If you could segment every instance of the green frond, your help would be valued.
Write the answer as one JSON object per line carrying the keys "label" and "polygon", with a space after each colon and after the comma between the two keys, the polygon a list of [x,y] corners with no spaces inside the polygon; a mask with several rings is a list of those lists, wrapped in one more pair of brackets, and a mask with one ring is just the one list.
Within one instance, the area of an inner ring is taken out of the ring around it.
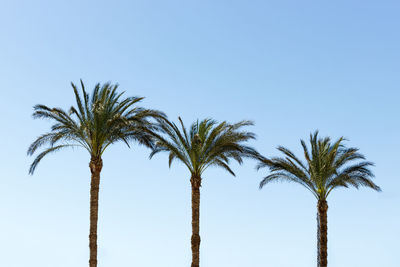
{"label": "green frond", "polygon": [[176,158],[176,155],[175,154],[170,152],[169,157],[168,163],[169,167],[170,168],[174,159]]}
{"label": "green frond", "polygon": [[32,156],[38,148],[50,142],[52,138],[57,134],[55,133],[47,133],[38,137],[29,147],[27,153],[28,156]]}
{"label": "green frond", "polygon": [[220,167],[225,170],[233,176],[236,176],[234,172],[231,169],[228,164],[218,159],[214,160],[216,161],[213,161],[212,165],[209,166],[215,166]]}
{"label": "green frond", "polygon": [[[86,118],[86,115],[84,105],[83,105],[81,97],[75,84],[71,82],[71,86],[72,86],[74,91],[76,102],[79,112],[73,107],[72,106],[70,110],[76,114],[80,119],[82,123]],[[83,92],[85,92],[84,90],[84,86],[82,81],[81,79],[81,84]]]}
{"label": "green frond", "polygon": [[33,174],[36,168],[39,163],[46,155],[57,151],[63,148],[68,147],[72,147],[75,145],[61,145],[53,147],[47,149],[39,154],[34,160],[29,169],[29,174]]}
{"label": "green frond", "polygon": [[189,144],[190,143],[189,139],[190,140],[188,133],[184,124],[181,118],[182,117],[178,117],[178,119],[180,123],[182,130],[182,135],[184,136],[185,140],[185,144]]}
{"label": "green frond", "polygon": [[[286,155],[288,160],[292,160],[298,164],[303,170],[304,171],[308,173],[308,169],[300,159],[295,156],[295,154],[288,149],[282,146],[279,146],[278,149],[281,152]],[[294,162],[293,164],[295,165]]]}
{"label": "green frond", "polygon": [[318,195],[314,187],[309,182],[302,179],[301,178],[291,174],[284,171],[278,171],[272,173],[267,176],[261,181],[259,185],[259,189],[261,189],[266,185],[272,182],[281,182],[285,181],[288,182],[292,182],[300,184],[309,190],[314,196],[318,197]]}

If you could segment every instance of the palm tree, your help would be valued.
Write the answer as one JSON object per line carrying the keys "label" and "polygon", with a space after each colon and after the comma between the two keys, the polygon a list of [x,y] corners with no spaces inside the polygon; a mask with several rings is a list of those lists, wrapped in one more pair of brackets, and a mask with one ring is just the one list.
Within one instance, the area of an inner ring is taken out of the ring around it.
{"label": "palm tree", "polygon": [[71,83],[75,94],[76,102],[76,107],[72,106],[68,112],[58,108],[50,108],[44,105],[38,105],[34,106],[33,118],[49,119],[54,122],[51,131],[40,136],[31,144],[28,150],[28,155],[32,155],[42,146],[48,145],[34,160],[28,172],[32,175],[40,161],[47,155],[68,147],[84,147],[91,156],[89,166],[91,173],[90,206],[90,225],[89,244],[90,252],[89,267],[97,267],[97,238],[98,204],[100,175],[103,165],[102,156],[107,147],[121,140],[129,146],[129,141],[135,141],[152,149],[153,141],[150,133],[153,125],[149,119],[163,117],[163,113],[135,106],[144,98],[138,97],[122,98],[123,93],[117,93],[118,86],[107,83],[103,85],[97,84],[94,89],[91,97],[86,93],[84,85],[81,80],[82,97],[75,84]]}
{"label": "palm tree", "polygon": [[374,164],[366,161],[364,155],[360,154],[357,148],[348,148],[343,145],[344,137],[339,138],[336,142],[332,143],[330,137],[318,138],[318,130],[315,133],[310,135],[311,155],[305,142],[301,139],[301,144],[304,151],[304,156],[306,160],[306,165],[288,149],[281,146],[277,149],[284,154],[284,158],[276,157],[271,159],[265,158],[261,158],[257,168],[268,167],[271,173],[262,180],[260,184],[260,189],[267,184],[274,181],[286,181],[298,183],[307,188],[318,200],[318,213],[317,217],[318,225],[318,267],[327,267],[327,212],[328,208],[327,199],[328,195],[335,189],[342,187],[347,188],[351,186],[357,188],[365,186],[380,192],[380,188],[371,180],[374,176],[370,168]]}
{"label": "palm tree", "polygon": [[234,124],[229,124],[226,122],[219,123],[210,119],[205,119],[199,122],[198,120],[191,125],[189,132],[186,129],[180,117],[179,119],[181,130],[176,124],[164,119],[159,119],[159,129],[162,134],[155,134],[156,140],[155,148],[150,155],[150,158],[160,152],[165,152],[169,153],[169,168],[174,159],[176,159],[182,162],[189,170],[191,174],[190,180],[192,189],[192,235],[191,239],[192,261],[191,267],[199,267],[200,240],[199,229],[200,201],[200,190],[202,179],[202,174],[208,167],[215,166],[223,168],[231,174],[236,175],[229,166],[230,159],[236,160],[240,165],[245,157],[254,157],[258,155],[254,149],[248,146],[242,144],[256,137],[252,132],[241,131],[242,127],[253,125],[251,121],[244,121]]}

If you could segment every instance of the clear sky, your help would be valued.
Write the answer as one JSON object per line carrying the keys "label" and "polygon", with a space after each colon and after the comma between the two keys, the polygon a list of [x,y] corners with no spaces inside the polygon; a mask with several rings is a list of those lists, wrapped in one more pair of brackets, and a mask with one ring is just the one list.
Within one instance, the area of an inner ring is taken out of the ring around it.
{"label": "clear sky", "polygon": [[[338,0],[334,1],[238,1],[234,0],[172,1],[2,1],[0,6],[1,149],[0,158],[0,267],[83,267],[88,265],[89,193],[89,155],[83,150],[66,150],[50,156],[41,162],[34,176],[27,176],[31,159],[26,156],[27,148],[34,138],[48,130],[51,123],[31,119],[32,106],[39,103],[68,109],[74,100],[70,82],[78,82],[81,77],[90,89],[97,82],[118,82],[127,95],[145,96],[142,106],[163,110],[174,120],[180,115],[187,124],[198,118],[212,117],[220,121],[254,120],[257,124],[252,129],[259,138],[252,144],[265,155],[277,155],[276,146],[285,145],[300,154],[299,138],[307,138],[310,132],[319,129],[321,134],[337,138],[343,135],[349,139],[348,145],[357,147],[375,164],[376,183],[383,188],[382,194],[366,189],[338,190],[330,195],[328,217],[329,267],[399,267],[400,207],[399,151],[400,147],[400,33],[399,1]],[[237,178],[221,170],[209,169],[204,175],[201,204],[201,267],[303,267],[316,266],[316,201],[308,191],[294,184],[273,184],[260,191],[257,184],[268,171],[255,171],[255,162],[247,161],[243,166],[233,165]],[[99,247],[99,267],[129,266],[146,267],[177,267],[190,265],[190,175],[182,165],[176,164],[169,170],[165,154],[148,161],[148,149],[136,146],[129,149],[119,143],[105,152],[100,194]]]}

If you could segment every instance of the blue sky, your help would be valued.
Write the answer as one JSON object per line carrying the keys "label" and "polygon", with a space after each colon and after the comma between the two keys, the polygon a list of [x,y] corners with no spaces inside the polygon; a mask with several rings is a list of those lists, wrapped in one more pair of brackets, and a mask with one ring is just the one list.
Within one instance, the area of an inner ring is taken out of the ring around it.
{"label": "blue sky", "polygon": [[[399,134],[400,64],[399,1],[159,1],[2,1],[0,11],[1,138],[0,213],[0,267],[87,267],[89,208],[89,155],[83,150],[63,151],[46,158],[39,166],[34,176],[27,176],[31,159],[26,156],[26,149],[35,137],[48,130],[49,121],[35,121],[31,118],[32,106],[39,103],[66,108],[74,102],[70,81],[78,82],[81,77],[89,88],[97,82],[118,82],[127,95],[145,96],[142,106],[164,110],[172,120],[181,115],[186,123],[207,117],[234,122],[243,119],[253,119],[257,124],[252,129],[259,138],[252,144],[265,155],[276,155],[276,145],[284,145],[299,153],[299,140],[318,128],[322,135],[349,138],[348,145],[359,147],[369,160],[375,162],[376,181],[383,189],[382,194],[365,189],[338,190],[330,195],[328,217],[329,263],[331,267],[393,267],[398,266],[400,211],[400,182],[398,168],[400,143]],[[255,172],[255,162],[247,161],[243,166],[233,165],[237,178],[217,169],[209,169],[204,175],[201,205],[201,267],[229,266],[234,267],[307,267],[316,265],[316,201],[308,191],[294,184],[273,184],[260,191],[257,186],[266,171]],[[136,146],[130,150],[119,143],[105,152],[100,195],[99,248],[99,267],[120,266],[190,266],[190,187],[188,170],[177,163],[169,170],[165,154],[148,161],[148,149]]]}

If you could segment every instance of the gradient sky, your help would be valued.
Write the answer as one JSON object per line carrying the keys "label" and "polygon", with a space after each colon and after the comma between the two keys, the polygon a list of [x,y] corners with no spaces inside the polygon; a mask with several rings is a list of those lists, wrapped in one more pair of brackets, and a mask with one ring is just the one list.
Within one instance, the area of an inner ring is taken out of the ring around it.
{"label": "gradient sky", "polygon": [[[38,104],[68,108],[74,100],[70,82],[78,82],[81,77],[90,89],[98,82],[118,82],[127,95],[145,96],[142,106],[163,110],[174,120],[180,115],[187,124],[198,118],[212,117],[220,121],[254,120],[257,125],[251,129],[257,134],[256,148],[265,155],[277,155],[276,146],[285,145],[300,154],[300,140],[316,129],[333,138],[344,136],[349,139],[348,145],[357,147],[375,164],[376,183],[383,188],[382,194],[366,189],[337,190],[329,196],[328,229],[329,267],[399,267],[400,205],[399,151],[400,147],[400,74],[400,1],[337,0],[333,1],[247,1],[223,0],[183,1],[3,1],[0,6],[1,147],[0,160],[0,267],[83,267],[88,265],[89,191],[89,155],[83,150],[65,150],[44,159],[33,176],[27,174],[32,159],[26,156],[27,148],[34,138],[48,130],[51,123],[31,119],[33,105]],[[237,178],[219,169],[209,169],[204,175],[201,205],[201,267],[305,267],[316,266],[316,200],[305,188],[289,183],[273,184],[259,191],[258,184],[267,171],[255,171],[255,162],[247,160],[243,166],[233,165]],[[144,267],[177,267],[190,265],[190,175],[182,165],[176,164],[169,170],[166,155],[158,155],[150,162],[147,149],[135,145],[131,150],[120,143],[106,150],[101,183],[99,221],[99,267],[131,266]]]}

